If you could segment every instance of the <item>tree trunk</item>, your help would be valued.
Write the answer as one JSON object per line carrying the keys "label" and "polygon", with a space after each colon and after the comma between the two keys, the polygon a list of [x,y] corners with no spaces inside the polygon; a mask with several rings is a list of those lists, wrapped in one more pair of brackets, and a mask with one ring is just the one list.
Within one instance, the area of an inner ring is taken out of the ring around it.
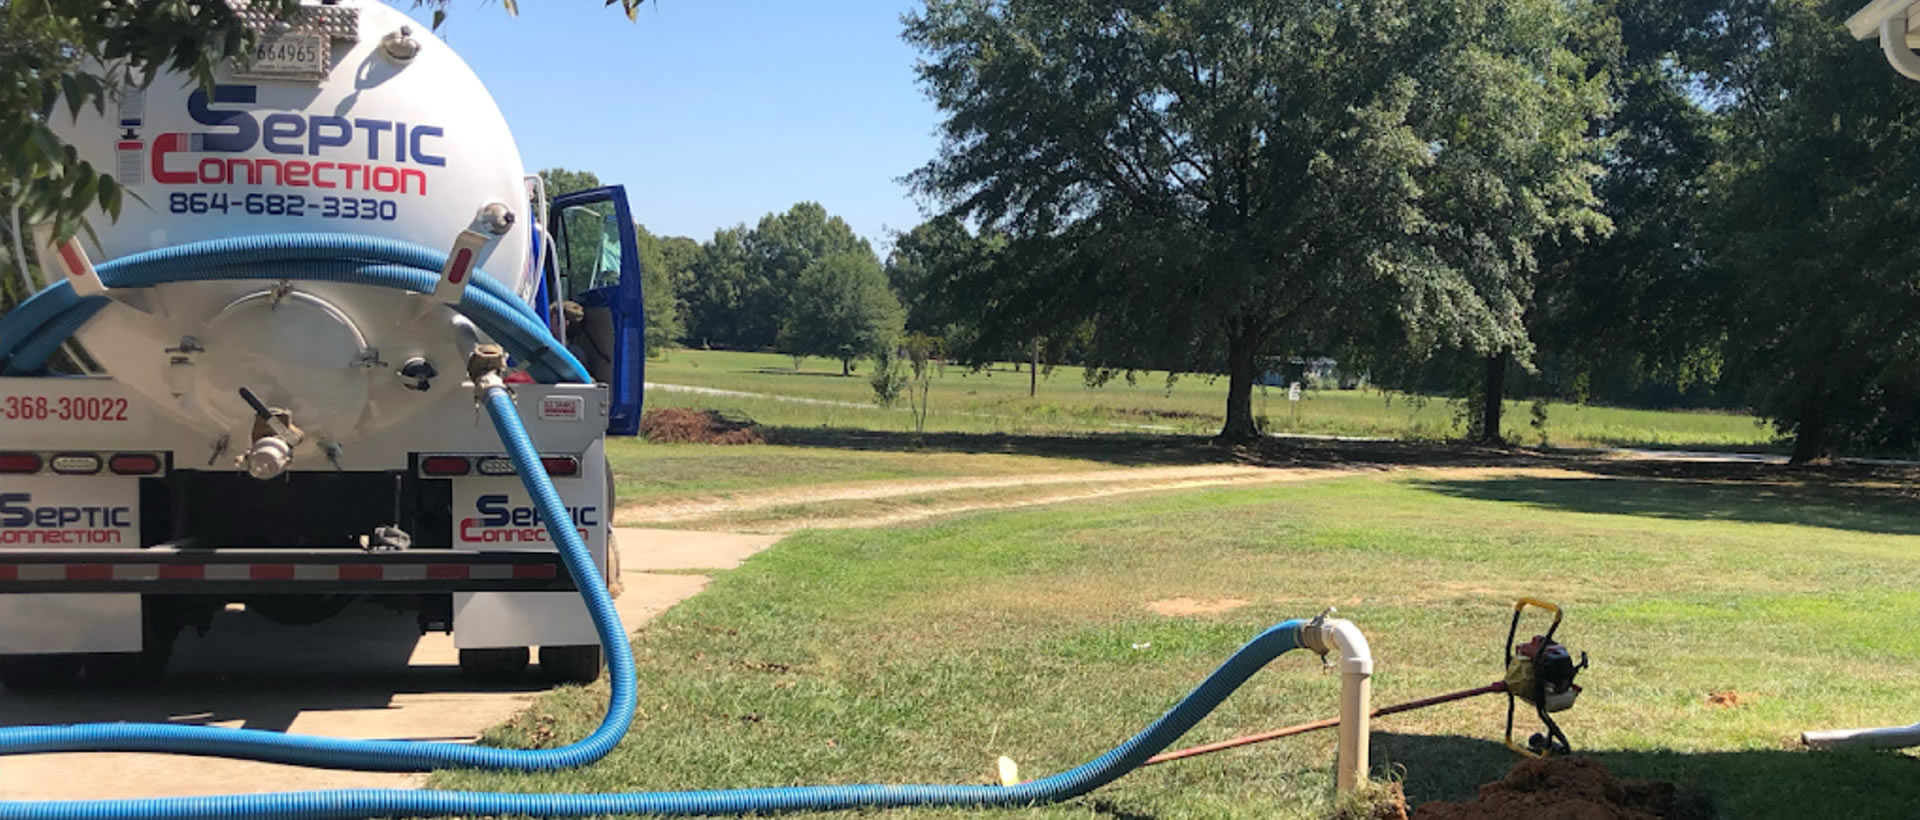
{"label": "tree trunk", "polygon": [[1032,363],[1030,373],[1029,398],[1034,398],[1037,394],[1037,375],[1039,367],[1039,341],[1036,337],[1032,344]]}
{"label": "tree trunk", "polygon": [[1260,339],[1253,333],[1239,333],[1230,338],[1228,355],[1229,373],[1229,387],[1225,423],[1218,439],[1224,442],[1241,442],[1259,439],[1260,432],[1251,411],[1252,386],[1257,376],[1257,355]]}
{"label": "tree trunk", "polygon": [[841,359],[843,367],[842,372],[842,377],[851,375],[851,359]]}
{"label": "tree trunk", "polygon": [[1479,442],[1489,444],[1503,444],[1504,440],[1501,433],[1502,413],[1504,405],[1504,384],[1511,354],[1504,349],[1498,353],[1485,358],[1486,371],[1483,387],[1481,424]]}
{"label": "tree trunk", "polygon": [[1821,461],[1829,456],[1829,447],[1826,424],[1818,402],[1810,402],[1808,409],[1804,410],[1796,423],[1794,444],[1789,463],[1793,465],[1804,465]]}

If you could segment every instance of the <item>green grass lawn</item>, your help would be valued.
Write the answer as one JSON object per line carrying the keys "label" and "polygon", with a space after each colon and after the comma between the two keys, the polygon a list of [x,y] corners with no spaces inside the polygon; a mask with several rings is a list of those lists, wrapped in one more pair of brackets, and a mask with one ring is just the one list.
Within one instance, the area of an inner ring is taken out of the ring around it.
{"label": "green grass lawn", "polygon": [[676,496],[724,496],[745,491],[833,483],[904,479],[1007,475],[1035,472],[1067,472],[1113,466],[1096,460],[1066,456],[1055,457],[998,453],[930,452],[843,449],[817,446],[668,444],[649,443],[635,438],[608,438],[608,456],[615,472],[618,497],[622,502],[641,502]]}
{"label": "green grass lawn", "polygon": [[[1493,681],[1512,598],[1536,594],[1568,607],[1562,640],[1593,655],[1580,705],[1560,718],[1575,743],[1624,777],[1665,779],[1709,798],[1720,817],[1911,817],[1920,802],[1920,761],[1909,755],[1808,753],[1794,747],[1801,729],[1898,724],[1920,719],[1920,595],[1920,508],[1884,489],[1671,480],[1494,477],[1481,473],[1411,473],[1241,489],[1181,492],[950,518],[892,529],[803,532],[715,579],[707,591],[650,623],[638,637],[640,718],[626,742],[601,764],[556,774],[439,773],[435,786],[507,790],[624,791],[864,782],[991,782],[995,756],[1012,755],[1033,778],[1088,761],[1150,721],[1245,640],[1270,624],[1335,605],[1364,629],[1376,650],[1376,705]],[[928,811],[873,812],[900,817],[1326,817],[1331,807],[1331,732],[1144,770],[1067,806],[1008,812]],[[1504,704],[1492,698],[1380,719],[1372,745],[1378,775],[1404,778],[1411,801],[1466,798],[1515,762],[1497,742]],[[1309,654],[1285,655],[1183,740],[1201,742],[1332,715],[1338,684]],[[582,734],[599,719],[604,687],[559,690],[486,739],[510,745],[551,745]],[[1221,615],[1170,618],[1148,611],[1150,602],[1178,597],[1249,602]],[[1739,708],[1710,706],[1710,692],[1739,692]]]}
{"label": "green grass lawn", "polygon": [[[981,372],[950,366],[932,385],[929,431],[1031,434],[1144,431],[1210,434],[1218,431],[1224,415],[1226,380],[1203,375],[1184,375],[1169,385],[1164,372],[1142,373],[1132,385],[1120,378],[1102,387],[1086,387],[1080,368],[1059,368],[1041,378],[1037,397],[1027,397],[1029,375],[1005,365]],[[913,429],[909,412],[874,406],[865,371],[842,378],[837,361],[805,358],[797,371],[791,356],[679,349],[647,365],[649,381],[812,400],[808,403],[759,398],[650,391],[648,407],[700,407],[743,411],[766,425],[806,428],[831,427],[901,431]],[[1420,400],[1368,390],[1307,391],[1295,412],[1283,387],[1256,390],[1253,412],[1266,415],[1270,431],[1431,439],[1457,437],[1462,431],[1452,406],[1440,399]],[[1757,448],[1771,446],[1775,434],[1748,416],[1722,413],[1645,411],[1554,403],[1549,407],[1545,441],[1562,446],[1631,446]],[[1509,402],[1503,425],[1508,439],[1537,445],[1543,433],[1531,426],[1530,402]]]}

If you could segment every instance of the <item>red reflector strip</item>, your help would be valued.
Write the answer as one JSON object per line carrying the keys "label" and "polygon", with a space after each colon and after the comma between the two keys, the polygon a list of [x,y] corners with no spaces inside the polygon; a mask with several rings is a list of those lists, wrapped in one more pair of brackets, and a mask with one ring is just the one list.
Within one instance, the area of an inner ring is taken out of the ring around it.
{"label": "red reflector strip", "polygon": [[472,249],[462,247],[456,251],[449,270],[448,281],[453,284],[461,284],[466,277],[471,267],[473,255]]}
{"label": "red reflector strip", "polygon": [[93,271],[85,258],[80,252],[80,247],[76,241],[70,240],[59,246],[57,251],[69,277],[83,277],[91,275]]}
{"label": "red reflector strip", "polygon": [[106,564],[67,564],[65,568],[65,579],[69,581],[107,581],[113,579],[113,566]]}
{"label": "red reflector strip", "polygon": [[0,582],[116,582],[185,581],[234,582],[257,581],[329,582],[379,582],[493,580],[551,580],[560,577],[555,564],[153,564],[115,564],[79,563],[75,564],[0,564]]}
{"label": "red reflector strip", "polygon": [[552,476],[572,476],[578,473],[579,469],[578,459],[568,456],[563,457],[542,457],[543,468]]}
{"label": "red reflector strip", "polygon": [[41,468],[42,460],[38,454],[30,453],[0,453],[0,473],[21,474],[37,473]]}
{"label": "red reflector strip", "polygon": [[249,567],[249,579],[254,580],[293,580],[296,576],[296,566],[289,564],[256,564]]}
{"label": "red reflector strip", "polygon": [[167,564],[160,566],[159,575],[160,580],[204,580],[206,575],[206,565],[177,565]]}

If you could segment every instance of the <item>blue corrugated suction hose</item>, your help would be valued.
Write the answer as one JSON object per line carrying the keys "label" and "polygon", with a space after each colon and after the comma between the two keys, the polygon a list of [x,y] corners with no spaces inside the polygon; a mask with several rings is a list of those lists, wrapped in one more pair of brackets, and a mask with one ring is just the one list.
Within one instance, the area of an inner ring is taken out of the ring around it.
{"label": "blue corrugated suction hose", "polygon": [[[390,287],[424,293],[433,290],[446,254],[408,242],[343,234],[315,233],[250,236],[185,244],[129,256],[96,266],[103,282],[110,287],[144,287],[172,282],[224,279],[322,281]],[[586,370],[562,345],[553,343],[546,323],[496,280],[477,270],[456,309],[470,318],[528,368],[538,381],[591,381]],[[103,297],[79,298],[64,281],[42,290],[0,319],[0,375],[36,375],[55,350],[108,301]]]}
{"label": "blue corrugated suction hose", "polygon": [[[1054,776],[1009,787],[940,785],[845,785],[688,792],[608,794],[522,794],[368,789],[128,800],[0,801],[0,820],[163,820],[169,818],[304,820],[446,815],[498,815],[572,817],[621,814],[712,815],[916,806],[1021,806],[1061,801],[1087,793],[1131,771],[1176,740],[1273,658],[1299,647],[1304,620],[1275,625],[1243,646],[1193,691],[1147,728],[1090,763]],[[634,714],[636,681],[631,648],[603,580],[545,470],[504,385],[488,386],[483,403],[591,616],[608,661],[611,695],[605,720],[579,743],[551,750],[508,750],[456,744],[304,737],[254,730],[156,724],[94,724],[0,728],[0,754],[95,751],[140,751],[222,756],[345,769],[408,771],[458,767],[524,770],[568,768],[592,763],[610,751],[627,732]],[[86,321],[84,299],[38,294],[33,326],[0,344],[0,359],[19,356],[27,345],[58,344]],[[359,282],[418,290],[420,270],[405,263],[367,264],[363,258],[346,262]],[[505,308],[490,294],[472,289],[476,322],[519,328],[528,317]],[[166,281],[246,277],[223,268],[142,273]],[[565,354],[541,325],[530,344]],[[273,259],[277,274],[287,264],[307,271],[312,259]]]}

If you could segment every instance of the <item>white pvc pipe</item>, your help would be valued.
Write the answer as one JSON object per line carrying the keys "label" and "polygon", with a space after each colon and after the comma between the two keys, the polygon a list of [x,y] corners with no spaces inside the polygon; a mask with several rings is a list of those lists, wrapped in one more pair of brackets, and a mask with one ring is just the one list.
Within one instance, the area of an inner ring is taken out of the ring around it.
{"label": "white pvc pipe", "polygon": [[1815,731],[1802,732],[1802,740],[1805,745],[1819,749],[1862,747],[1877,749],[1897,749],[1920,745],[1920,722],[1910,726],[1881,728]]}
{"label": "white pvc pipe", "polygon": [[1916,54],[1909,45],[1907,38],[1909,25],[1907,16],[1903,14],[1883,21],[1880,30],[1880,39],[1883,51],[1889,63],[1901,74],[1911,79],[1920,80],[1920,54]]}
{"label": "white pvc pipe", "polygon": [[1311,624],[1306,628],[1303,643],[1315,651],[1338,653],[1341,679],[1339,739],[1336,763],[1336,786],[1340,793],[1351,792],[1366,783],[1369,767],[1370,709],[1370,681],[1373,665],[1369,644],[1357,626],[1343,618]]}

